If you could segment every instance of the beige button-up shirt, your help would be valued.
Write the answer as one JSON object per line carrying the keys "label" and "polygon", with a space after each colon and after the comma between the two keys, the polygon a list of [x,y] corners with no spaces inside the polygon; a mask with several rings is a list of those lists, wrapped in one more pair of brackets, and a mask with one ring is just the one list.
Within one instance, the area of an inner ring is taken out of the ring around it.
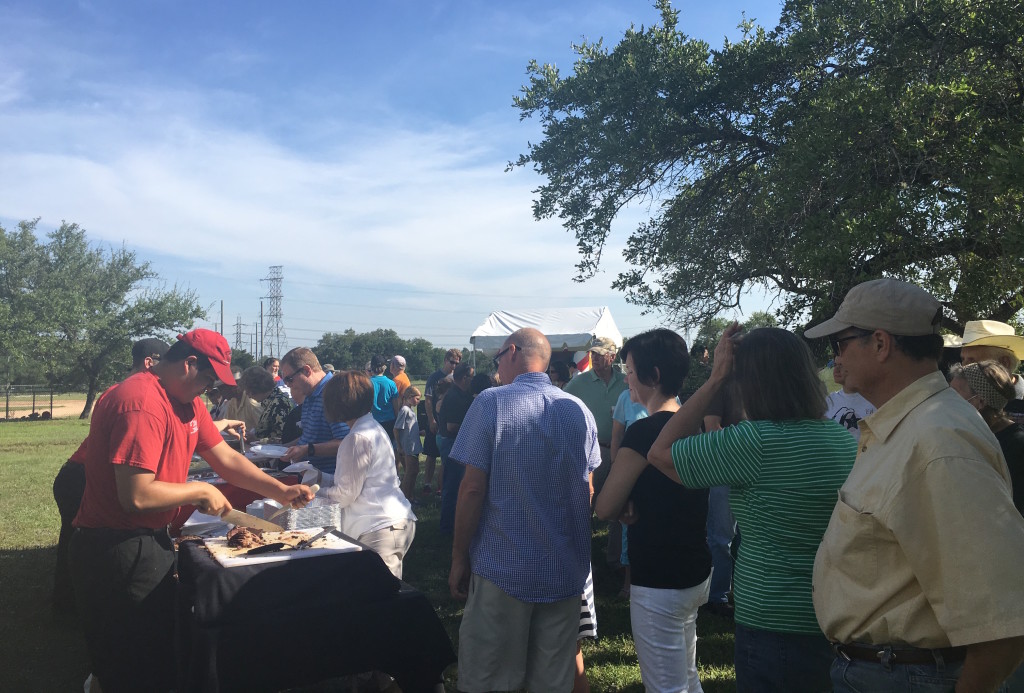
{"label": "beige button-up shirt", "polygon": [[813,600],[817,619],[828,639],[842,643],[901,644],[930,648],[957,646],[1024,635],[1024,520],[1012,503],[1009,475],[997,442],[978,412],[949,387],[939,372],[918,379],[860,424],[861,434],[855,466],[843,487],[816,558],[813,576]]}

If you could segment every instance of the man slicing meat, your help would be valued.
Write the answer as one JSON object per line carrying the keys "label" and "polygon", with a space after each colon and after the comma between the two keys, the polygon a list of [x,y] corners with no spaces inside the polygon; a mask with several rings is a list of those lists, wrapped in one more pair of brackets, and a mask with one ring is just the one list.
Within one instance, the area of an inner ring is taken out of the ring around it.
{"label": "man slicing meat", "polygon": [[232,507],[216,486],[202,482],[185,483],[193,452],[197,452],[226,481],[298,508],[314,497],[307,486],[286,486],[258,469],[223,441],[199,397],[216,379],[234,385],[230,367],[230,350],[224,336],[201,328],[180,336],[152,371],[135,374],[110,390],[97,404],[87,441],[86,486],[70,547],[71,571],[94,676],[106,693],[122,691],[166,691],[175,688],[174,625],[175,586],[173,548],[166,528],[179,506],[192,503],[203,513],[221,515]]}

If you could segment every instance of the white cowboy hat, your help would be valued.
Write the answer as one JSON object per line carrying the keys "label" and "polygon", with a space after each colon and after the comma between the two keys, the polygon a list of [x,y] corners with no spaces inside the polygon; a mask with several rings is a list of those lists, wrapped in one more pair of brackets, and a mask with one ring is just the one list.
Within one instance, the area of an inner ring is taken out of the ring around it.
{"label": "white cowboy hat", "polygon": [[1017,335],[1013,327],[1005,323],[989,320],[978,320],[966,322],[963,336],[960,340],[960,347],[987,346],[992,346],[1010,350],[1018,359],[1024,359],[1024,337]]}

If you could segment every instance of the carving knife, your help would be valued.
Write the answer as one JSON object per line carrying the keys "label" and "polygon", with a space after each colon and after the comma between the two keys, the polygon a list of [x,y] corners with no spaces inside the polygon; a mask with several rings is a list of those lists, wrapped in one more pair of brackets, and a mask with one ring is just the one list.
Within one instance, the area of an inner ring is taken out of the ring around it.
{"label": "carving knife", "polygon": [[[270,517],[266,518],[268,520],[272,520],[274,519],[288,510],[293,510],[292,506],[288,505],[285,505],[271,514]],[[315,495],[320,488],[319,484],[313,484],[310,488],[311,492]]]}
{"label": "carving knife", "polygon": [[239,526],[249,527],[263,530],[279,532],[284,531],[283,527],[267,520],[253,516],[233,508],[222,515],[221,519],[225,522]]}

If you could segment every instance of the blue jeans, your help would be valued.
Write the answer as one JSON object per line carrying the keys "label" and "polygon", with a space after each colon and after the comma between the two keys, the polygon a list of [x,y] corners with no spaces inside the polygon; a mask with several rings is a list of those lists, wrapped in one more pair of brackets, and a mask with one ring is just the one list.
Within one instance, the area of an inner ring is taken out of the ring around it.
{"label": "blue jeans", "polygon": [[896,692],[919,693],[948,693],[953,692],[962,668],[962,662],[944,664],[941,668],[936,664],[895,664],[888,667],[879,663],[835,657],[831,669],[832,684],[836,693],[881,693]]}
{"label": "blue jeans", "polygon": [[832,690],[829,674],[829,668],[834,658],[830,645],[824,635],[813,635],[784,633],[747,627],[737,623],[735,627],[735,660],[737,693],[816,693]]}
{"label": "blue jeans", "polygon": [[730,551],[732,542],[736,532],[736,524],[729,505],[729,486],[717,486],[710,488],[707,524],[707,542],[711,553],[713,569],[711,578],[709,603],[727,602],[732,583],[733,559]]}
{"label": "blue jeans", "polygon": [[439,449],[443,467],[442,487],[440,517],[440,528],[442,533],[449,536],[453,534],[458,492],[465,470],[462,464],[450,460],[449,455],[455,442],[454,438],[437,435],[436,440]]}

